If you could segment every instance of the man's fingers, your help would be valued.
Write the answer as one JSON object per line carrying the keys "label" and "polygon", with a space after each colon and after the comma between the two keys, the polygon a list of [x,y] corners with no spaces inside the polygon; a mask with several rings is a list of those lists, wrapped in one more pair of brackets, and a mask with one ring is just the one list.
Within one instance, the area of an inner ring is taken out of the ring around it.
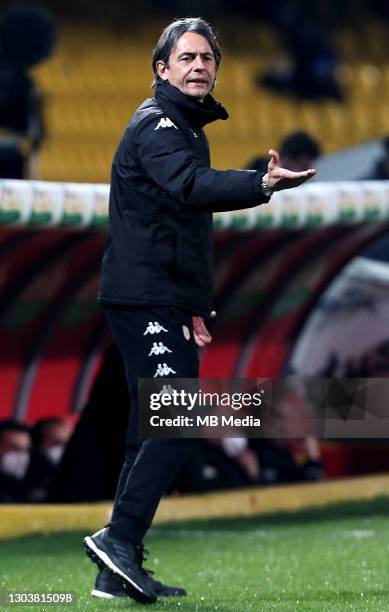
{"label": "man's fingers", "polygon": [[316,174],[316,170],[314,169],[308,169],[308,170],[296,173],[298,175],[297,178],[310,178]]}
{"label": "man's fingers", "polygon": [[212,337],[209,333],[205,325],[203,318],[198,316],[192,318],[193,322],[193,329],[194,337],[195,341],[198,346],[203,347],[208,344],[212,341]]}
{"label": "man's fingers", "polygon": [[206,341],[211,341],[212,338],[205,325],[201,328],[202,329],[197,331],[198,335],[199,335]]}
{"label": "man's fingers", "polygon": [[200,336],[197,335],[195,331],[194,333],[194,338],[197,345],[198,346],[202,348],[207,345],[206,344],[203,340],[202,340]]}
{"label": "man's fingers", "polygon": [[203,318],[198,316],[199,317],[193,317],[193,322],[194,330],[197,334],[202,336],[211,338],[211,336],[207,329]]}
{"label": "man's fingers", "polygon": [[281,178],[294,179],[299,179],[310,178],[316,174],[316,170],[312,169],[311,169],[304,171],[296,172],[291,170],[285,169],[281,168],[283,169],[280,169],[280,174]]}
{"label": "man's fingers", "polygon": [[279,166],[280,161],[279,154],[276,150],[270,149],[268,152],[268,153],[271,157],[270,161],[269,162],[269,166]]}
{"label": "man's fingers", "polygon": [[212,337],[210,336],[205,336],[202,334],[197,334],[194,330],[194,338],[197,345],[202,348],[204,347],[212,341]]}

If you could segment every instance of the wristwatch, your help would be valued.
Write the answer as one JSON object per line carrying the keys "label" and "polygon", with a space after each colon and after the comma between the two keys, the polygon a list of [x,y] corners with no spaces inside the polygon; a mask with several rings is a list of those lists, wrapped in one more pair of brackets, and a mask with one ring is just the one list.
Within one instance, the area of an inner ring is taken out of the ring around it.
{"label": "wristwatch", "polygon": [[274,188],[268,186],[267,184],[267,180],[268,176],[267,173],[263,175],[261,183],[261,190],[264,195],[268,197],[272,196],[275,190]]}

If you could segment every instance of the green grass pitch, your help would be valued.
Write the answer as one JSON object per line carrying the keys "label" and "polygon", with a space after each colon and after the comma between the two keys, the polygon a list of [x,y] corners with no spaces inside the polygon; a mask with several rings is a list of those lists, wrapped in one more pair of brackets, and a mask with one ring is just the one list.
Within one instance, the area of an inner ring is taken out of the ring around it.
{"label": "green grass pitch", "polygon": [[[343,504],[322,509],[245,519],[182,523],[152,528],[146,543],[151,552],[147,566],[155,571],[158,578],[187,588],[190,594],[184,598],[159,599],[150,609],[157,611],[175,610],[211,612],[281,611],[346,611],[351,610],[389,612],[389,499],[379,499],[372,502]],[[82,551],[82,533],[64,533],[59,535],[31,536],[0,542],[0,591],[76,592],[76,605],[27,606],[11,606],[3,609],[28,611],[59,610],[104,611],[149,609],[126,598],[114,601],[96,600],[89,596],[95,574],[95,567]]]}

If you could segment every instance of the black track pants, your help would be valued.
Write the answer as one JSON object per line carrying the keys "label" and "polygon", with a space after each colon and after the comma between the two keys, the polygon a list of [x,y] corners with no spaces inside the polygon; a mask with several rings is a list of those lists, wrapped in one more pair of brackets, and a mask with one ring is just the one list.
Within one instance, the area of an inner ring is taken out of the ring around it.
{"label": "black track pants", "polygon": [[105,307],[105,313],[109,326],[125,362],[127,380],[131,397],[131,407],[126,446],[126,458],[120,475],[110,527],[110,533],[114,537],[136,543],[140,543],[150,526],[160,500],[197,441],[193,439],[171,438],[153,438],[141,439],[137,437],[138,403],[138,378],[169,377],[198,378],[199,366],[196,344],[193,335],[192,316],[184,310],[175,307],[165,306],[148,308],[142,307],[114,307]]}

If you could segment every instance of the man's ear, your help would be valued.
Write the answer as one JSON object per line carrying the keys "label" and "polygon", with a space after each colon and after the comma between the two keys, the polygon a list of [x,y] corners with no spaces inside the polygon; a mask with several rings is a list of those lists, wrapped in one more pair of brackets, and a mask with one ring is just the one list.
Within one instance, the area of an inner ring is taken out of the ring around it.
{"label": "man's ear", "polygon": [[168,66],[164,61],[160,60],[156,62],[156,69],[158,74],[160,78],[164,80],[168,80]]}

